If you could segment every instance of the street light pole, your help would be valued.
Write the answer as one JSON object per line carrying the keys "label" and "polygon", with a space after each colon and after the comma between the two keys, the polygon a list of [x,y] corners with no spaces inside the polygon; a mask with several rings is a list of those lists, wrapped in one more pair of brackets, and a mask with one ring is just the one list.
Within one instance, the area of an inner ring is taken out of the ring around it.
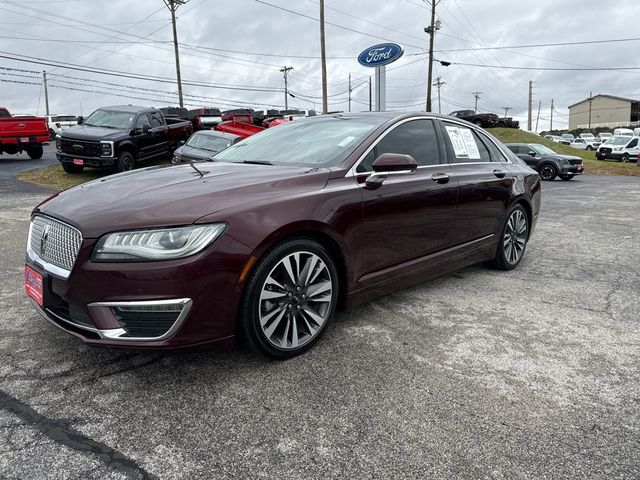
{"label": "street light pole", "polygon": [[283,73],[284,79],[284,92],[285,110],[288,110],[288,72],[294,68],[292,66],[286,67],[288,66],[285,66],[279,71]]}
{"label": "street light pole", "polygon": [[484,92],[477,91],[471,93],[474,95],[475,99],[474,114],[477,114],[477,106],[480,95]]}
{"label": "street light pole", "polygon": [[321,53],[322,75],[322,91],[323,113],[328,113],[327,74],[326,62],[325,41],[325,15],[324,0],[320,0],[320,39]]}
{"label": "street light pole", "polygon": [[171,13],[174,44],[174,48],[176,67],[176,73],[178,89],[179,106],[182,107],[184,106],[182,89],[179,56],[179,52],[177,34],[175,13],[178,7],[188,2],[190,0],[163,0],[165,4]]}
{"label": "street light pole", "polygon": [[440,115],[441,111],[441,98],[440,91],[441,87],[446,83],[443,81],[441,81],[441,77],[437,77],[436,81],[433,85],[437,87],[438,91],[438,112]]}
{"label": "street light pole", "polygon": [[438,2],[435,0],[431,0],[431,18],[429,27],[425,27],[425,32],[429,34],[429,47],[428,70],[427,88],[426,111],[431,113],[432,109],[432,103],[431,99],[432,85],[433,55],[433,48],[435,31],[440,28],[440,21],[435,21],[436,6]]}

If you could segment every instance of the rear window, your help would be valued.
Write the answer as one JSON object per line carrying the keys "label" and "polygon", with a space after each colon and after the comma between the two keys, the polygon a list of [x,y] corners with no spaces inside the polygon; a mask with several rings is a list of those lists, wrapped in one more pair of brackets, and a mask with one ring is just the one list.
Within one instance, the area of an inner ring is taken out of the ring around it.
{"label": "rear window", "polygon": [[63,116],[58,116],[52,117],[52,122],[62,122],[77,121],[77,117],[69,115],[61,115]]}
{"label": "rear window", "polygon": [[7,109],[2,108],[0,108],[0,118],[10,118],[11,116]]}

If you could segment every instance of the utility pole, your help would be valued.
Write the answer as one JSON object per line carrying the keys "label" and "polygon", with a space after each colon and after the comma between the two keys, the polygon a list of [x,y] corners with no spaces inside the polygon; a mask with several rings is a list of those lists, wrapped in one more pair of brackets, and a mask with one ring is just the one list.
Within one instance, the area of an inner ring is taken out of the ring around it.
{"label": "utility pole", "polygon": [[539,103],[537,115],[536,122],[535,133],[537,133],[538,129],[538,125],[540,114],[541,105],[541,101],[540,99]]}
{"label": "utility pole", "polygon": [[348,97],[348,111],[351,112],[351,94],[352,90],[351,79],[351,73],[349,73],[349,78]]}
{"label": "utility pole", "polygon": [[370,75],[369,80],[369,111],[372,111],[372,78]]}
{"label": "utility pole", "polygon": [[43,71],[43,86],[45,95],[45,99],[46,115],[50,115],[49,106],[48,93],[47,80],[46,71]]}
{"label": "utility pole", "polygon": [[441,87],[446,83],[443,81],[441,81],[441,77],[437,77],[436,82],[432,85],[437,87],[438,91],[438,112],[440,115],[441,111],[441,100],[440,91]]}
{"label": "utility pole", "polygon": [[426,111],[431,113],[432,109],[431,94],[432,90],[433,50],[435,31],[440,28],[440,20],[436,22],[435,17],[437,1],[435,0],[431,0],[431,18],[429,27],[425,27],[425,32],[429,34],[429,47],[428,70],[427,88]]}
{"label": "utility pole", "polygon": [[505,110],[505,118],[507,118],[508,112],[508,111],[512,109],[512,107],[506,106],[505,107],[501,107]]}
{"label": "utility pole", "polygon": [[589,130],[591,130],[591,103],[593,102],[593,98],[590,98],[593,96],[593,92],[589,92]]}
{"label": "utility pole", "polygon": [[324,0],[320,0],[320,39],[321,53],[322,75],[322,93],[323,109],[323,113],[328,113],[327,75],[326,63],[325,40],[325,15]]}
{"label": "utility pole", "polygon": [[178,44],[176,24],[176,18],[175,13],[178,7],[188,2],[190,0],[163,0],[165,4],[171,13],[173,34],[174,44],[175,60],[176,64],[176,71],[178,90],[179,106],[184,107],[181,79]]}
{"label": "utility pole", "polygon": [[480,95],[484,92],[478,91],[474,92],[471,93],[474,95],[475,99],[474,113],[477,113],[477,108],[478,100],[480,99]]}
{"label": "utility pole", "polygon": [[279,71],[283,73],[284,79],[284,94],[285,106],[285,110],[288,110],[288,73],[290,70],[294,70],[292,66],[284,66],[283,68],[279,70]]}
{"label": "utility pole", "polygon": [[528,100],[528,131],[532,131],[532,81],[529,81]]}
{"label": "utility pole", "polygon": [[553,130],[553,117],[554,105],[554,101],[552,98],[551,102],[550,115],[550,126],[549,131]]}

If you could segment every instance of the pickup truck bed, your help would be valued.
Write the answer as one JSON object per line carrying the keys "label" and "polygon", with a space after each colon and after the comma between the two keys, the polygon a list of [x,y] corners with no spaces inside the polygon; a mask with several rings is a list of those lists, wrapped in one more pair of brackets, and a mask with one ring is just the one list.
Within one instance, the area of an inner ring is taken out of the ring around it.
{"label": "pickup truck bed", "polygon": [[39,117],[24,117],[16,118],[12,117],[6,109],[0,107],[0,153],[15,154],[25,151],[33,159],[38,159],[42,157],[43,151],[43,145],[49,141],[49,134],[46,119]]}

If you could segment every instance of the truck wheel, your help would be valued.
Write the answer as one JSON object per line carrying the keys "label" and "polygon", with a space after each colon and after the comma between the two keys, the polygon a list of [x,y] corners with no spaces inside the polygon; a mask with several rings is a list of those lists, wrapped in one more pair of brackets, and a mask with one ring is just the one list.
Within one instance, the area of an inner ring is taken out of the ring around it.
{"label": "truck wheel", "polygon": [[540,178],[545,181],[551,181],[556,177],[557,173],[556,168],[551,164],[548,163],[541,166],[539,172]]}
{"label": "truck wheel", "polygon": [[55,140],[56,132],[54,130],[50,129],[49,132],[49,139],[50,141],[54,141]]}
{"label": "truck wheel", "polygon": [[629,156],[626,152],[622,157],[620,161],[623,163],[628,163],[629,161]]}
{"label": "truck wheel", "polygon": [[82,172],[84,168],[83,166],[76,165],[69,163],[62,163],[62,166],[65,172],[72,174],[77,174],[82,173]]}
{"label": "truck wheel", "polygon": [[43,147],[40,145],[37,146],[28,148],[26,151],[28,155],[31,159],[38,159],[42,158],[43,154]]}
{"label": "truck wheel", "polygon": [[123,172],[133,170],[135,167],[135,159],[133,155],[129,152],[123,150],[118,157],[117,169],[119,172]]}

